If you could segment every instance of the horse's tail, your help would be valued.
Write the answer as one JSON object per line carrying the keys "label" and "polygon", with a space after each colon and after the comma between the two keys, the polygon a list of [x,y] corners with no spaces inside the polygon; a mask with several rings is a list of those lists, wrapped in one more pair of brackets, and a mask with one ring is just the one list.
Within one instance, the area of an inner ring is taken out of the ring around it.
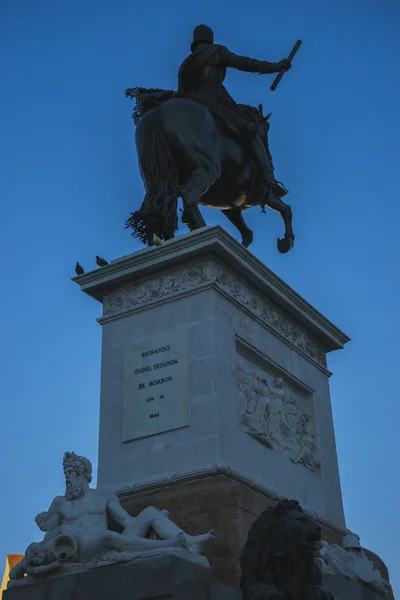
{"label": "horse's tail", "polygon": [[150,243],[154,234],[161,238],[172,237],[178,226],[177,208],[178,190],[178,173],[175,161],[163,131],[161,108],[152,109],[139,123],[136,132],[136,143],[139,159],[140,170],[146,189],[145,198],[139,210],[135,212],[127,219],[125,228],[129,228],[133,230],[132,236],[138,238],[144,243]]}

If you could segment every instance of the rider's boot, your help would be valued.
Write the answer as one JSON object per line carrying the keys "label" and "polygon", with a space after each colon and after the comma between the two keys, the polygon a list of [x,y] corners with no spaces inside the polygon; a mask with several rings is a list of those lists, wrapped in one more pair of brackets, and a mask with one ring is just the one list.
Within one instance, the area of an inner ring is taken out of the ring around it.
{"label": "rider's boot", "polygon": [[247,139],[257,165],[261,171],[268,188],[272,190],[275,195],[278,199],[286,195],[289,191],[283,185],[274,178],[271,166],[268,160],[266,152],[261,140],[257,133],[253,133],[252,135],[249,135]]}

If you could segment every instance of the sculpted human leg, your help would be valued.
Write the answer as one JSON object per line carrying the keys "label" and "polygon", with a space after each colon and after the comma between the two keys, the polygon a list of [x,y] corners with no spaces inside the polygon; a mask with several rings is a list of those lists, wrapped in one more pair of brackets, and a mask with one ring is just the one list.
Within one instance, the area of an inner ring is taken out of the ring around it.
{"label": "sculpted human leg", "polygon": [[186,546],[191,549],[197,552],[201,552],[205,542],[215,537],[216,533],[212,530],[205,534],[194,536],[189,535],[168,518],[168,511],[164,510],[160,510],[151,506],[145,509],[136,517],[132,519],[132,523],[125,528],[122,536],[133,540],[137,536],[145,536],[150,526],[152,527],[162,540],[151,540],[145,539],[146,542],[152,542],[156,544],[154,547],[160,547],[160,541],[165,541],[167,546],[171,545],[171,541],[175,538],[183,539]]}
{"label": "sculpted human leg", "polygon": [[[205,534],[194,536],[189,535],[186,533],[167,517],[168,513],[167,511],[161,511],[153,507],[149,507],[137,516],[133,525],[137,532],[140,526],[140,521],[144,526],[146,523],[146,533],[149,526],[151,526],[162,539],[167,541],[183,535],[187,547],[200,553],[206,541],[214,538],[217,534],[212,530],[211,530]],[[130,536],[131,529],[126,530],[128,536]],[[151,540],[158,543],[160,542],[156,540]]]}
{"label": "sculpted human leg", "polygon": [[101,555],[111,551],[136,552],[154,550],[158,548],[179,547],[187,548],[187,544],[183,532],[167,540],[155,540],[133,535],[123,535],[117,532],[107,531],[104,535],[85,540],[81,540],[79,547],[79,558],[80,562],[89,561],[92,557]]}
{"label": "sculpted human leg", "polygon": [[149,506],[138,514],[136,517],[133,517],[128,525],[124,530],[122,535],[132,537],[130,536],[134,536],[145,537],[149,529],[152,525],[152,521],[163,513],[153,506]]}
{"label": "sculpted human leg", "polygon": [[173,536],[167,539],[155,540],[133,535],[131,536],[124,536],[116,532],[108,531],[104,538],[104,542],[108,545],[110,549],[125,550],[123,551],[149,550],[164,547],[186,547],[185,540],[183,536],[183,532],[179,531]]}

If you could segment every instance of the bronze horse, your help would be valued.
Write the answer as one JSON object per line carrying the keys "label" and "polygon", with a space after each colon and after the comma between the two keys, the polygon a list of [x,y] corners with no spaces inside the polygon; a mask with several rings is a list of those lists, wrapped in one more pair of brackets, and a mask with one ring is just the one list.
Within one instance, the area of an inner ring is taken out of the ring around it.
{"label": "bronze horse", "polygon": [[[148,96],[151,101],[135,120],[137,125],[135,138],[140,170],[146,192],[145,198],[140,208],[127,220],[126,227],[134,229],[132,235],[151,245],[155,234],[165,240],[173,237],[178,225],[177,210],[179,196],[183,201],[184,211],[181,219],[191,230],[206,226],[197,204],[219,209],[236,226],[242,237],[242,243],[246,248],[252,243],[253,233],[245,223],[242,212],[254,206],[261,206],[264,213],[265,205],[279,212],[284,220],[285,228],[284,238],[278,240],[278,250],[284,254],[293,248],[292,209],[265,186],[251,155],[239,133],[214,117],[206,107],[196,101],[178,97],[171,92],[168,100],[157,102],[157,94]],[[250,107],[242,107],[251,113],[251,118],[256,125],[258,133],[270,157],[268,146],[269,116],[263,117],[261,104],[257,109]],[[126,90],[126,95],[138,99],[137,88]],[[165,92],[160,95],[165,99]]]}

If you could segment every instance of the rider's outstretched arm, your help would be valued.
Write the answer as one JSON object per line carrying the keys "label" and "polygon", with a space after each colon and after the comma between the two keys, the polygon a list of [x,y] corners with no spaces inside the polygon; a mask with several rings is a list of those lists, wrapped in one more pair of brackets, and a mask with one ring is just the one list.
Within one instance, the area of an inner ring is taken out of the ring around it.
{"label": "rider's outstretched arm", "polygon": [[259,60],[243,56],[237,55],[229,51],[228,48],[222,46],[220,49],[219,54],[221,61],[225,66],[247,72],[267,74],[272,73],[278,73],[282,67],[282,61],[277,63]]}

